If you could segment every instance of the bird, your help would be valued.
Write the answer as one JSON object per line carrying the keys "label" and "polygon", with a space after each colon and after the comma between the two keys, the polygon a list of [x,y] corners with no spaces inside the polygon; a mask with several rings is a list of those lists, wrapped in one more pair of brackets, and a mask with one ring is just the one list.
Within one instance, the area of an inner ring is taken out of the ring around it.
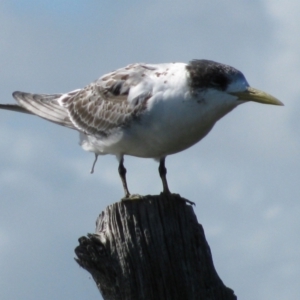
{"label": "bird", "polygon": [[0,108],[13,111],[35,115],[52,122],[78,131],[80,135],[80,144],[84,150],[95,153],[95,159],[91,170],[92,174],[99,155],[111,154],[116,156],[119,162],[118,170],[123,186],[125,199],[131,198],[126,179],[126,169],[124,165],[124,156],[128,155],[141,158],[153,158],[159,162],[159,174],[161,178],[164,194],[171,194],[166,178],[167,170],[165,164],[166,157],[184,150],[194,145],[206,136],[214,126],[216,122],[239,105],[250,101],[280,106],[284,104],[269,94],[250,86],[242,72],[228,65],[205,59],[194,59],[187,63],[176,62],[155,64],[135,63],[108,73],[81,89],[77,89],[67,93],[51,94],[35,94],[16,91],[12,94],[18,104],[0,104]]}

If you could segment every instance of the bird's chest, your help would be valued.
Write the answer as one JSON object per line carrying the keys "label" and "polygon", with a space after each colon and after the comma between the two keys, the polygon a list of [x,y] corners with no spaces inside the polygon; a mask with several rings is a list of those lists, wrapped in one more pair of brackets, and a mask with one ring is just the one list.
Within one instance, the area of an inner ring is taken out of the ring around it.
{"label": "bird's chest", "polygon": [[132,130],[137,141],[139,141],[137,149],[139,148],[140,153],[144,153],[143,156],[154,157],[161,157],[181,151],[193,145],[203,138],[208,133],[215,123],[215,117],[207,115],[205,104],[195,101],[187,100],[180,98],[182,99],[176,99],[172,102],[167,102],[161,101],[155,104],[151,110],[143,116],[143,118]]}

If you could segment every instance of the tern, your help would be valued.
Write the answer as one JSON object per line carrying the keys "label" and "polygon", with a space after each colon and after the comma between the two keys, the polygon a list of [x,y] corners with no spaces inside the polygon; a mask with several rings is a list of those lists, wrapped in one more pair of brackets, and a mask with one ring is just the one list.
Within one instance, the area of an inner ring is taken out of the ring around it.
{"label": "tern", "polygon": [[185,150],[198,142],[207,135],[216,123],[220,119],[239,105],[251,101],[265,104],[282,105],[284,104],[271,95],[250,86],[242,72],[230,66],[209,60],[200,59],[184,63],[146,64],[142,63],[132,64],[109,73],[101,77],[84,88],[61,94],[36,94],[14,91],[13,96],[19,104],[0,104],[0,108],[35,115],[60,125],[79,131],[80,135],[80,143],[83,149],[95,153],[95,158],[91,172],[93,172],[98,155],[112,154],[116,156],[119,162],[118,172],[121,178],[126,199],[131,197],[126,180],[126,170],[124,166],[124,156],[127,155],[144,158],[152,158],[159,161],[159,172],[163,187],[163,193],[170,194],[166,176],[167,171],[165,165],[166,156]]}

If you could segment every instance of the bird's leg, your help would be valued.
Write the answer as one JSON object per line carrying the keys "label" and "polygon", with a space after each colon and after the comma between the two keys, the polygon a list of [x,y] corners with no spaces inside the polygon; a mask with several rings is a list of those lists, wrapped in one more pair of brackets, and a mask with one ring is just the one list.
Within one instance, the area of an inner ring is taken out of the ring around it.
{"label": "bird's leg", "polygon": [[126,169],[123,164],[124,160],[124,158],[122,157],[119,164],[118,171],[119,171],[119,175],[120,175],[124,190],[125,194],[125,198],[131,197],[130,196],[130,194],[127,186],[126,177]]}
{"label": "bird's leg", "polygon": [[[167,170],[165,166],[165,158],[163,158],[160,160],[159,169],[159,173],[162,180],[163,186],[163,193],[169,195],[171,194],[170,189],[169,191],[167,180],[166,178]],[[195,205],[195,203],[191,201],[180,197],[178,194],[180,201],[185,201],[183,202],[188,203],[192,205]],[[173,195],[175,195],[174,193]]]}
{"label": "bird's leg", "polygon": [[94,173],[94,169],[98,158],[98,154],[95,153],[95,159],[93,163],[92,168],[90,172],[92,175]]}
{"label": "bird's leg", "polygon": [[170,189],[169,191],[167,180],[166,178],[167,170],[165,166],[165,158],[164,158],[160,159],[160,161],[159,168],[158,168],[160,176],[162,181],[163,187],[163,193],[168,194],[170,194]]}

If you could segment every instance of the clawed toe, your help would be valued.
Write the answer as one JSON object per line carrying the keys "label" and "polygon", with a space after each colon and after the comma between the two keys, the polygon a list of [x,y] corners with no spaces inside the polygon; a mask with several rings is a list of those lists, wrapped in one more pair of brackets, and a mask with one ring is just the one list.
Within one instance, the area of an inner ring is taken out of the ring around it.
{"label": "clawed toe", "polygon": [[124,201],[141,200],[143,197],[144,199],[144,196],[137,194],[132,194],[128,196],[126,196],[120,200],[123,202]]}

